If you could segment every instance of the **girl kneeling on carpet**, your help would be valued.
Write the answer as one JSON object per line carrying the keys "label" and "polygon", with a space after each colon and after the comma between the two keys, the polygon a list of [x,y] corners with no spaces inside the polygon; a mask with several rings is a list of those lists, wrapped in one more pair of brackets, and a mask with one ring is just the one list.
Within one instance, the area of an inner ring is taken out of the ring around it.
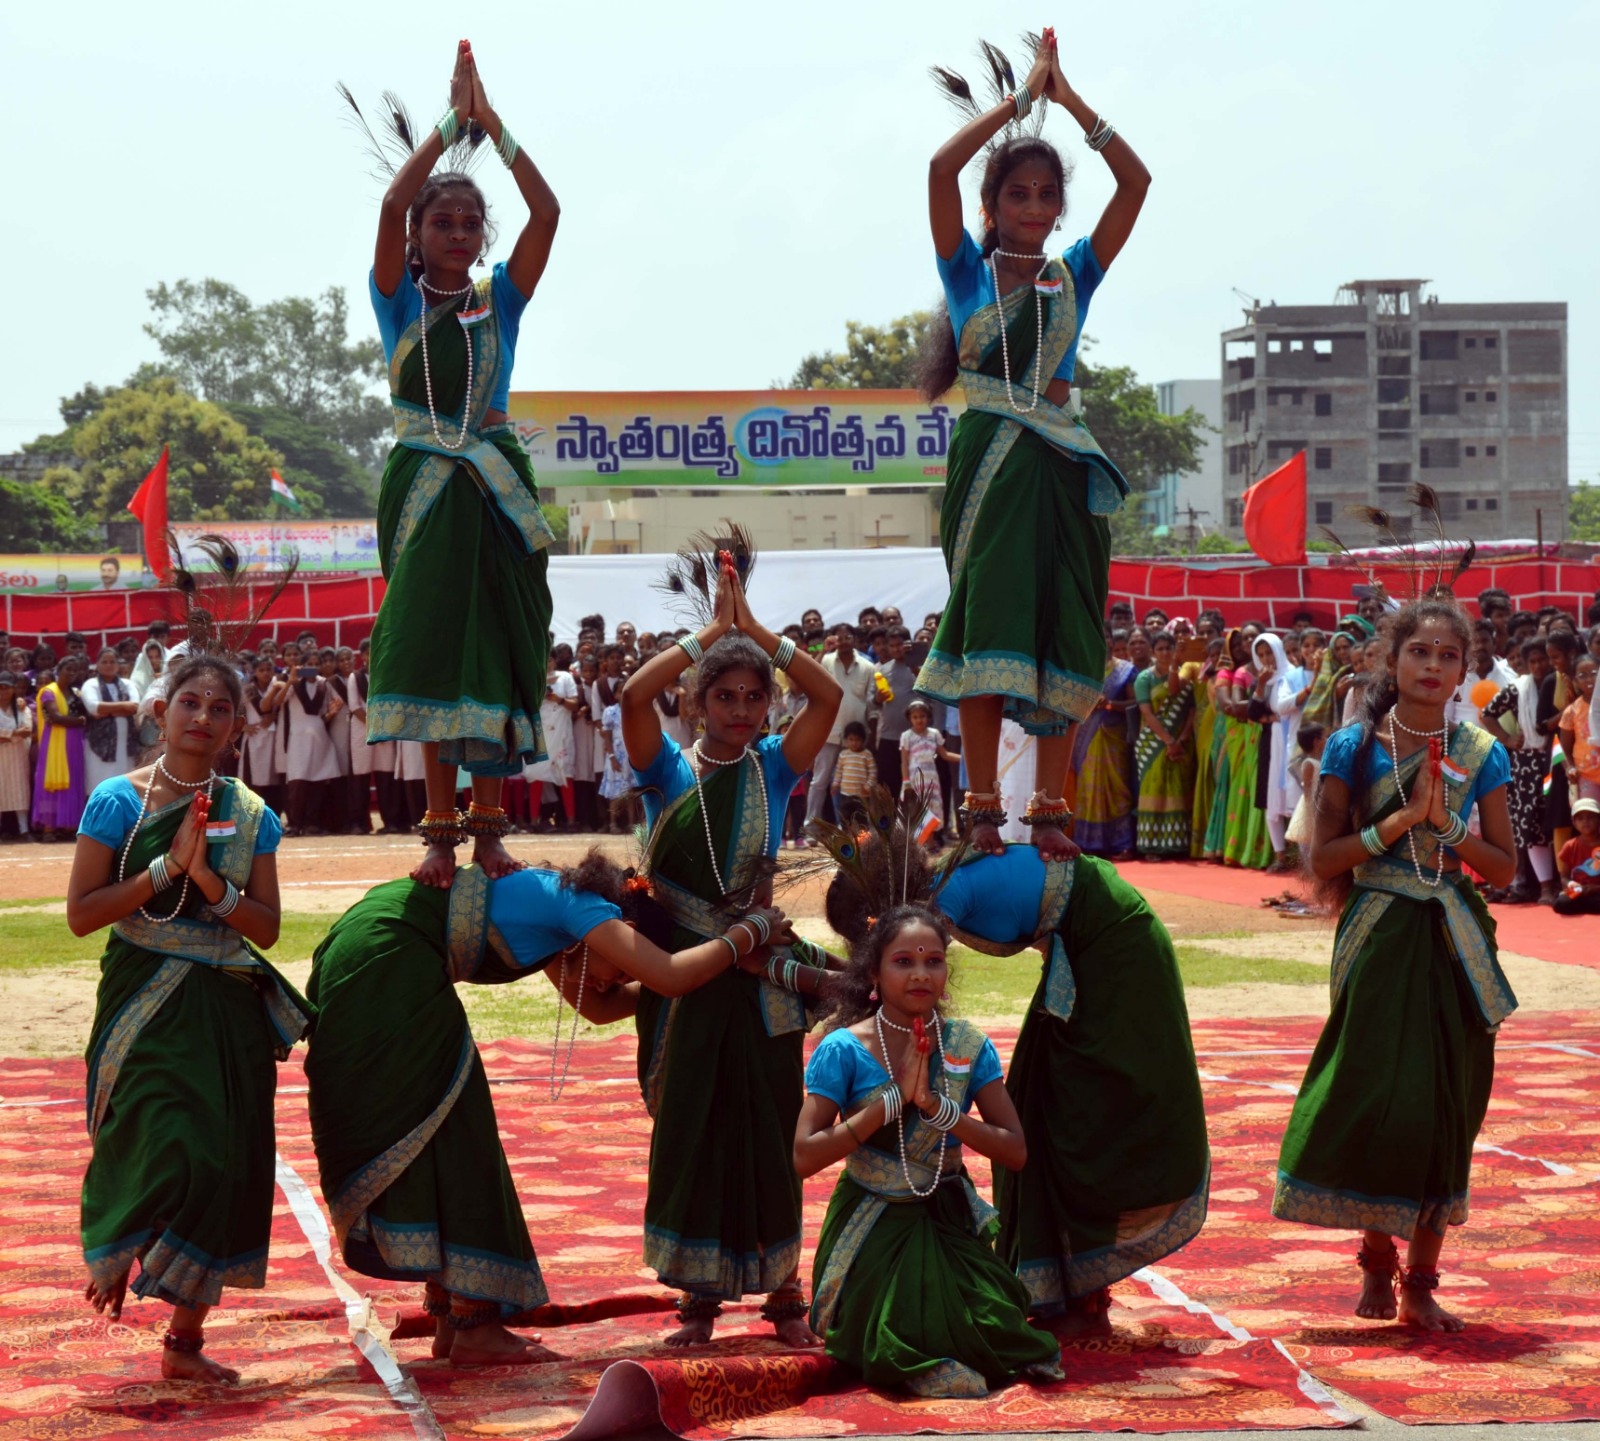
{"label": "girl kneeling on carpet", "polygon": [[232,1383],[240,1375],[201,1356],[202,1324],[225,1286],[260,1289],[264,1285],[273,1206],[275,1064],[308,1029],[310,1009],[260,955],[278,940],[280,913],[275,857],[281,831],[277,816],[241,782],[218,777],[216,767],[242,729],[242,685],[231,661],[198,655],[176,666],[161,719],[165,751],[152,765],[102,782],[90,797],[81,821],[67,900],[67,924],[78,937],[109,927],[88,1051],[88,1125],[92,1150],[81,1201],[82,1246],[90,1275],[86,1298],[113,1322],[120,1317],[134,1261],[142,1263],[133,1291],[175,1307],[161,1357],[163,1377]]}
{"label": "girl kneeling on carpet", "polygon": [[[672,921],[650,898],[646,884],[593,849],[577,867],[558,872],[530,867],[493,880],[475,864],[457,870],[449,892],[405,878],[376,887],[339,919],[315,953],[308,991],[320,1011],[317,1035],[307,1062],[312,1130],[322,1187],[347,1266],[367,1276],[425,1281],[427,1311],[436,1318],[434,1354],[461,1366],[553,1360],[553,1356],[508,1332],[505,1323],[547,1301],[545,1285],[501,1145],[488,1081],[455,983],[500,984],[544,972],[558,991],[557,1038],[563,1000],[595,1025],[633,1015],[641,981],[659,995],[680,996],[719,976],[743,955],[763,963],[766,942],[790,939],[782,913],[757,908],[710,938],[669,955]],[[577,1017],[557,1076],[559,1047],[552,1050],[549,1099],[559,1099],[576,1040]]]}
{"label": "girl kneeling on carpet", "polygon": [[824,1221],[816,1258],[811,1324],[831,1357],[859,1372],[868,1383],[932,1397],[978,1397],[1019,1378],[1060,1380],[1059,1344],[1027,1323],[1028,1292],[992,1250],[993,1209],[980,1199],[961,1162],[963,1143],[1012,1171],[1026,1162],[1026,1146],[993,1043],[969,1022],[941,1018],[950,931],[944,919],[919,906],[899,906],[878,919],[852,954],[850,968],[838,982],[835,1016],[840,1025],[820,1042],[806,1070],[807,1095],[796,1132],[793,1164],[802,1178],[846,1160]]}
{"label": "girl kneeling on carpet", "polygon": [[[1310,859],[1325,892],[1342,906],[1332,961],[1333,1005],[1296,1100],[1281,1153],[1272,1213],[1280,1218],[1364,1232],[1358,1260],[1365,1275],[1356,1315],[1383,1320],[1399,1317],[1426,1331],[1459,1331],[1464,1323],[1433,1299],[1446,1226],[1467,1220],[1471,1153],[1491,1095],[1496,1031],[1517,1002],[1498,964],[1493,921],[1462,867],[1463,861],[1494,886],[1510,883],[1516,866],[1506,787],[1511,772],[1505,748],[1476,724],[1449,725],[1444,710],[1464,676],[1472,636],[1466,618],[1450,598],[1428,598],[1407,605],[1385,621],[1388,669],[1369,686],[1356,724],[1336,732],[1324,745]],[[1465,819],[1477,804],[1482,837],[1470,834]],[[1403,1268],[1392,1236],[1409,1240]]]}

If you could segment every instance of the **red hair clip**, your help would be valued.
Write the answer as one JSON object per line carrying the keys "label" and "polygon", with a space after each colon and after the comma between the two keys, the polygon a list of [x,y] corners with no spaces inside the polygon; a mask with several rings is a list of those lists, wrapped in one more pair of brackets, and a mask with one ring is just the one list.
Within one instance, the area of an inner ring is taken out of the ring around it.
{"label": "red hair clip", "polygon": [[651,884],[649,878],[642,876],[634,876],[625,881],[623,886],[624,892],[635,894],[646,893],[650,892]]}

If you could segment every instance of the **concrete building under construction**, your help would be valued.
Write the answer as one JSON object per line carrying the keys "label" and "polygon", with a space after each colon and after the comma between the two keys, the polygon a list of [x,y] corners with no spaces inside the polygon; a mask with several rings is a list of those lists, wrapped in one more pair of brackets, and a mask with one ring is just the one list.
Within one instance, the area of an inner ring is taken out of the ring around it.
{"label": "concrete building under construction", "polygon": [[1424,279],[1355,280],[1341,288],[1332,306],[1254,304],[1243,326],[1222,333],[1224,505],[1228,534],[1239,537],[1243,489],[1302,449],[1307,452],[1308,532],[1314,539],[1321,524],[1369,538],[1344,520],[1347,506],[1364,503],[1402,512],[1407,484],[1423,480],[1439,493],[1443,515],[1460,535],[1476,538],[1564,537],[1567,497],[1567,307],[1565,303],[1449,304],[1424,291]]}

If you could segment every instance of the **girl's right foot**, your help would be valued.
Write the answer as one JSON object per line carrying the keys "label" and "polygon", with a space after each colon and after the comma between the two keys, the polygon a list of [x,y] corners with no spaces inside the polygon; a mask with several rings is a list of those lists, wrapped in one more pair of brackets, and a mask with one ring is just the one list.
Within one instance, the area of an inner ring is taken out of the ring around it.
{"label": "girl's right foot", "polygon": [[452,883],[457,866],[454,847],[440,843],[428,845],[423,860],[410,874],[412,879],[421,884],[448,890]]}
{"label": "girl's right foot", "polygon": [[688,1319],[664,1339],[664,1345],[676,1347],[686,1347],[706,1344],[711,1340],[715,1318],[711,1316],[695,1316]]}
{"label": "girl's right foot", "polygon": [[449,1352],[449,1359],[452,1365],[471,1366],[537,1364],[561,1359],[558,1355],[541,1345],[531,1343],[496,1324],[468,1329],[452,1328],[454,1339]]}
{"label": "girl's right foot", "polygon": [[240,1381],[240,1373],[235,1369],[223,1366],[207,1358],[202,1352],[181,1353],[164,1349],[162,1357],[162,1375],[164,1379],[184,1379],[215,1384],[234,1385]]}
{"label": "girl's right foot", "polygon": [[1002,855],[1005,850],[1004,842],[997,827],[991,822],[982,821],[972,824],[969,837],[972,848],[981,854],[992,855]]}
{"label": "girl's right foot", "polygon": [[1364,1236],[1356,1259],[1363,1273],[1362,1290],[1355,1308],[1355,1314],[1365,1319],[1392,1320],[1396,1315],[1395,1277],[1400,1273],[1399,1255],[1392,1239],[1385,1238],[1384,1244],[1375,1246]]}

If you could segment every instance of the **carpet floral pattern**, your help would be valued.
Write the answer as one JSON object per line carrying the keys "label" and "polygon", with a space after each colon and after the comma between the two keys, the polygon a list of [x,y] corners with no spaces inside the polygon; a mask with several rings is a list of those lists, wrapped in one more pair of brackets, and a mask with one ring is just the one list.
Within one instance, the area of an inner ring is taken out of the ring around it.
{"label": "carpet floral pattern", "polygon": [[[659,1420],[685,1438],[1135,1429],[1142,1432],[1344,1425],[1351,1419],[1325,1385],[1405,1422],[1600,1419],[1600,1220],[1594,1216],[1600,1110],[1600,1018],[1585,1014],[1508,1023],[1475,1179],[1472,1221],[1449,1239],[1442,1296],[1472,1323],[1465,1338],[1428,1340],[1351,1316],[1354,1238],[1275,1222],[1267,1212],[1278,1139],[1316,1030],[1304,1022],[1215,1022],[1196,1025],[1215,1155],[1211,1221],[1191,1247],[1116,1287],[1112,1337],[1064,1348],[1065,1383],[1014,1387],[980,1401],[929,1401],[869,1391],[823,1357],[780,1348],[750,1302],[727,1310],[711,1348],[678,1354],[660,1346],[670,1301],[640,1264],[640,1226],[649,1130],[632,1078],[632,1042],[618,1035],[580,1043],[565,1100],[547,1102],[548,1048],[514,1041],[485,1048],[504,1141],[555,1304],[538,1319],[544,1342],[566,1359],[544,1366],[457,1371],[429,1358],[427,1340],[390,1337],[395,1321],[418,1313],[415,1290],[347,1274],[329,1253],[297,1061],[280,1070],[280,1191],[266,1292],[228,1294],[208,1327],[208,1351],[246,1374],[238,1389],[161,1382],[158,1373],[164,1307],[133,1301],[115,1326],[86,1308],[76,1248],[77,1193],[85,1160],[81,1064],[67,1061],[0,1061],[0,1334],[0,1440],[115,1437],[159,1421],[168,1437],[318,1437],[593,1437]],[[807,1184],[808,1240],[814,1244],[832,1177]]]}

